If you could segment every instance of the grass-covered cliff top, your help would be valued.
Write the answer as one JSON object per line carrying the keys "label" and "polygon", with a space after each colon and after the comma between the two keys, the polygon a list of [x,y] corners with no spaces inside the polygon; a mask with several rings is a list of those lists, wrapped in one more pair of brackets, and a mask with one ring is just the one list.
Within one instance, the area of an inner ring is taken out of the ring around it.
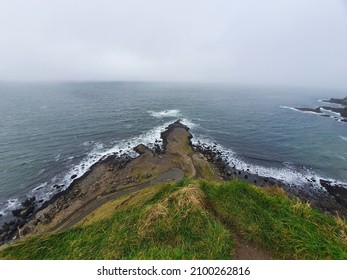
{"label": "grass-covered cliff top", "polygon": [[260,188],[237,180],[220,183],[205,181],[184,180],[178,183],[162,183],[142,190],[136,193],[110,201],[94,211],[72,228],[60,233],[54,233],[34,236],[7,247],[0,251],[0,257],[6,259],[230,259],[241,258],[245,254],[252,258],[297,259],[347,259],[347,226],[343,219],[323,214],[298,200],[288,198],[281,189]]}

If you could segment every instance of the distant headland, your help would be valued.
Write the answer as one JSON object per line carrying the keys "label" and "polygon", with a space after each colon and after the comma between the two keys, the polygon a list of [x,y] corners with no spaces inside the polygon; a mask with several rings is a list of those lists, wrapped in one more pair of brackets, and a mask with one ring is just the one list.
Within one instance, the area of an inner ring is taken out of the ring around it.
{"label": "distant headland", "polygon": [[313,108],[308,108],[298,107],[294,108],[296,109],[303,112],[310,112],[319,114],[326,117],[329,117],[329,115],[325,114],[324,111],[328,111],[333,112],[341,116],[342,117],[338,120],[343,122],[347,122],[347,97],[340,99],[336,98],[332,98],[328,100],[322,100],[322,102],[337,104],[341,106],[341,107],[321,106]]}
{"label": "distant headland", "polygon": [[[280,187],[291,197],[296,197],[325,212],[336,213],[343,216],[347,215],[347,189],[343,186],[322,179],[317,183],[314,178],[307,180],[307,186],[300,186],[286,185],[273,178],[260,176],[251,173],[247,170],[239,170],[234,166],[229,166],[216,146],[208,146],[200,143],[192,145],[191,140],[192,136],[188,127],[177,120],[166,128],[161,134],[163,145],[155,145],[153,150],[141,144],[133,148],[139,155],[135,158],[130,158],[123,155],[113,154],[95,164],[88,172],[81,177],[75,179],[67,189],[57,194],[38,209],[35,203],[35,197],[22,202],[22,208],[13,211],[14,221],[5,224],[1,230],[1,244],[25,237],[44,233],[63,232],[74,226],[104,205],[115,199],[130,195],[134,195],[142,189],[162,183],[178,182],[185,178],[192,180],[203,180],[215,182],[222,182],[234,179],[242,180],[254,185],[267,188],[276,188]],[[333,102],[340,104],[347,102],[347,98]],[[320,185],[320,189],[312,186]],[[298,110],[308,110],[303,107]]]}

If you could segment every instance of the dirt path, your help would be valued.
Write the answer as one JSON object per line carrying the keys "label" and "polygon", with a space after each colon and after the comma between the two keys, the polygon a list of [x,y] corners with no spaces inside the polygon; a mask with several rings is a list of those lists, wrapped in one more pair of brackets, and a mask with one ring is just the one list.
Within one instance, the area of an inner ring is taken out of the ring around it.
{"label": "dirt path", "polygon": [[162,182],[176,182],[182,180],[184,176],[184,172],[178,168],[173,168],[168,171],[163,173],[157,177],[147,182],[129,187],[120,191],[117,191],[113,193],[108,193],[102,196],[97,199],[90,201],[86,203],[52,228],[48,232],[55,232],[53,231],[61,232],[72,227],[88,215],[101,206],[108,202],[112,200],[138,191],[149,186],[155,185]]}
{"label": "dirt path", "polygon": [[236,238],[235,247],[235,251],[234,256],[236,260],[272,260],[273,258],[266,252],[261,249],[246,243],[238,237]]}

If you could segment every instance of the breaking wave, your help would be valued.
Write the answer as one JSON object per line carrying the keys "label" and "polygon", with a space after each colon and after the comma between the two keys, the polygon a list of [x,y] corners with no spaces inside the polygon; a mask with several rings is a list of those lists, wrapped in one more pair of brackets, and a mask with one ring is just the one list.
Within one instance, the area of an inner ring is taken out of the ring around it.
{"label": "breaking wave", "polygon": [[150,115],[156,118],[166,118],[179,117],[181,114],[180,110],[176,109],[171,109],[173,110],[166,110],[157,112],[153,111],[147,111]]}
{"label": "breaking wave", "polygon": [[[231,149],[223,146],[216,142],[211,138],[207,136],[200,135],[197,137],[193,137],[191,142],[195,145],[199,145],[213,147],[221,153],[221,157],[225,160],[230,167],[234,167],[238,170],[242,170],[251,174],[256,175],[263,177],[275,179],[287,185],[296,186],[303,186],[310,182],[314,187],[321,188],[319,181],[321,179],[332,181],[334,181],[333,179],[322,176],[316,172],[304,167],[299,170],[294,164],[286,162],[273,162],[272,166],[268,166],[250,163],[238,155]],[[343,182],[337,182],[343,184]]]}
{"label": "breaking wave", "polygon": [[[137,156],[137,153],[132,149],[139,144],[143,144],[153,149],[155,144],[162,145],[161,132],[165,130],[166,127],[172,123],[172,121],[165,123],[137,136],[121,140],[110,147],[105,147],[104,143],[92,142],[88,142],[81,143],[85,146],[91,146],[92,148],[90,152],[79,162],[71,166],[70,167],[67,172],[54,176],[50,181],[42,183],[36,186],[26,196],[31,197],[35,196],[36,201],[42,201],[37,205],[39,205],[48,200],[56,193],[68,188],[72,181],[84,175],[94,164],[110,155],[119,155],[128,156],[133,158]],[[21,201],[16,198],[11,198],[0,205],[0,214],[4,216],[8,215],[11,211],[20,207]],[[181,119],[181,122],[191,128],[195,126],[193,122],[187,119]],[[66,161],[71,163],[71,161],[74,157],[69,155]]]}

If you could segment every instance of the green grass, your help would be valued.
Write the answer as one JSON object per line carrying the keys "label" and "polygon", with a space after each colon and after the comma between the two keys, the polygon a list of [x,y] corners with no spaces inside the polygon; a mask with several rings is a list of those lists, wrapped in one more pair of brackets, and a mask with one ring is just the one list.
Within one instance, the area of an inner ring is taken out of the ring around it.
{"label": "green grass", "polygon": [[347,228],[343,219],[326,215],[297,200],[289,199],[280,189],[263,189],[235,180],[221,184],[212,182],[184,180],[175,184],[165,184],[145,189],[134,196],[123,197],[102,206],[75,227],[61,233],[35,236],[6,247],[0,253],[0,258],[11,259],[232,259],[235,241],[236,238],[242,238],[244,242],[255,245],[269,253],[276,259],[347,259]]}
{"label": "green grass", "polygon": [[231,231],[249,242],[257,245],[271,253],[274,258],[283,259],[347,259],[347,229],[346,224],[343,219],[337,218],[323,214],[298,200],[288,198],[281,189],[262,189],[236,180],[231,182],[220,184],[206,183],[202,183],[201,186],[205,193],[208,204],[211,212]]}
{"label": "green grass", "polygon": [[231,257],[232,241],[229,231],[210,214],[204,208],[203,204],[204,199],[202,191],[197,185],[183,183],[172,186],[168,185],[162,187],[152,196],[143,200],[137,197],[137,205],[122,206],[109,217],[84,227],[78,227],[70,229],[63,233],[33,237],[3,250],[3,257],[13,259],[226,259]]}

